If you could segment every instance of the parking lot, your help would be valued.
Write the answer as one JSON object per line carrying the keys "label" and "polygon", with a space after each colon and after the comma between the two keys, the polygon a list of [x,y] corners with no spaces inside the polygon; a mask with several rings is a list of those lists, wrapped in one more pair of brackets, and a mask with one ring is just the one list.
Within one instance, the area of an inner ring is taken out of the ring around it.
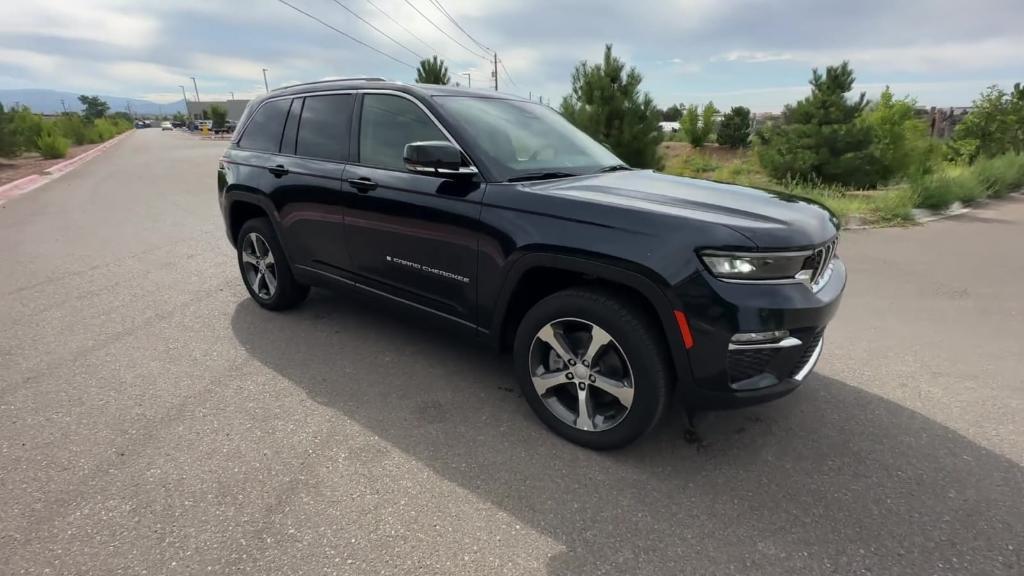
{"label": "parking lot", "polygon": [[216,160],[227,143],[156,130],[140,130],[75,170],[0,208],[0,573],[151,574],[741,574],[1022,574],[1024,560],[1024,197],[1016,196],[922,227],[844,232],[840,250],[851,279],[817,370],[794,395],[770,405],[698,416],[699,444],[685,442],[679,417],[636,446],[612,453],[591,453],[547,432],[515,391],[509,361],[429,320],[358,295],[315,291],[303,307],[280,315],[262,310],[247,298],[216,202]]}

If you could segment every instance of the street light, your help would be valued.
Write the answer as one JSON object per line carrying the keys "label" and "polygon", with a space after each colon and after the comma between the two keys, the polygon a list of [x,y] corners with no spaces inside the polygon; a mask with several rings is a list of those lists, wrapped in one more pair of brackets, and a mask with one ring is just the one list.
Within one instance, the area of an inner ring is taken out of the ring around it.
{"label": "street light", "polygon": [[184,101],[186,108],[185,112],[185,116],[189,118],[190,114],[187,107],[187,102],[188,104],[187,97],[185,87],[184,85],[179,85],[182,91]]}
{"label": "street light", "polygon": [[459,74],[467,77],[467,87],[471,89],[471,73],[469,72]]}
{"label": "street light", "polygon": [[234,100],[235,98],[234,93],[235,92],[231,91],[230,90],[231,100]]}
{"label": "street light", "polygon": [[193,82],[196,95],[196,99],[197,103],[202,101],[201,100],[201,99],[198,92],[198,89],[195,77],[190,77]]}
{"label": "street light", "polygon": [[267,73],[268,69],[264,68],[262,68],[263,75],[265,84],[265,89],[268,94],[269,92],[269,85],[267,79]]}

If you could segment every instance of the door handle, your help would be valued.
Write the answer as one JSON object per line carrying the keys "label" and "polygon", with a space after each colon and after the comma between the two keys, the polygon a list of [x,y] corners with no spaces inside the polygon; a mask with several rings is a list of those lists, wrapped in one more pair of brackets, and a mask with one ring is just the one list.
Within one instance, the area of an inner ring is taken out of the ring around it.
{"label": "door handle", "polygon": [[357,192],[366,193],[377,188],[378,184],[368,178],[351,178],[346,180],[347,183],[357,190]]}
{"label": "door handle", "polygon": [[272,174],[277,177],[281,177],[285,175],[289,174],[289,169],[281,164],[276,165],[269,165],[265,168]]}

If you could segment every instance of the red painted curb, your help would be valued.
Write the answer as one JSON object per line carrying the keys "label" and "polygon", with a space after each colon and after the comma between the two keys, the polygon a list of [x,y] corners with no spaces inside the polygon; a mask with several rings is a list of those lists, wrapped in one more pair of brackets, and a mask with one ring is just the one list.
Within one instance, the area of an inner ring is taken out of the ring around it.
{"label": "red painted curb", "polygon": [[0,204],[9,199],[24,193],[43,183],[45,180],[43,176],[38,174],[33,174],[0,187]]}

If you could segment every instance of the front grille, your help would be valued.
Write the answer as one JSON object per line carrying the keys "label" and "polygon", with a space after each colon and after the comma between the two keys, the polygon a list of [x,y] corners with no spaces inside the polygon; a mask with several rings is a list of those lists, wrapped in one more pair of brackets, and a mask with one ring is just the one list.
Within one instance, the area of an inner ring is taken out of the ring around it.
{"label": "front grille", "polygon": [[815,290],[824,284],[823,280],[828,280],[826,275],[836,253],[839,238],[838,234],[834,239],[822,246],[815,249],[811,255],[805,260],[804,269],[812,271],[812,273],[809,284]]}
{"label": "front grille", "polygon": [[731,350],[728,353],[727,368],[731,382],[739,382],[766,372],[768,366],[777,356],[779,349],[769,349]]}
{"label": "front grille", "polygon": [[792,371],[791,377],[796,376],[807,364],[810,360],[819,344],[823,336],[823,331],[819,331],[813,335],[805,346],[798,361]]}

